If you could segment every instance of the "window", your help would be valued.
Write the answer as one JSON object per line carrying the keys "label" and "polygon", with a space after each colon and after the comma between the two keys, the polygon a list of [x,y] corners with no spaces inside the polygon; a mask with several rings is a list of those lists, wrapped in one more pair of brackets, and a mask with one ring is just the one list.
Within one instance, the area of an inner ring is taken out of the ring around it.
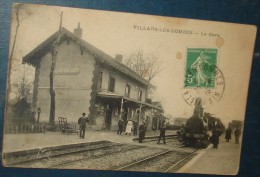
{"label": "window", "polygon": [[103,72],[100,72],[98,77],[98,81],[97,85],[98,91],[101,91],[102,89],[102,84]]}
{"label": "window", "polygon": [[138,95],[138,100],[140,100],[141,102],[142,98],[142,90],[139,90]]}
{"label": "window", "polygon": [[125,95],[126,97],[130,97],[130,91],[131,87],[128,83],[125,88]]}
{"label": "window", "polygon": [[113,92],[114,92],[115,88],[115,78],[111,77],[110,76],[109,82],[109,86],[108,91]]}

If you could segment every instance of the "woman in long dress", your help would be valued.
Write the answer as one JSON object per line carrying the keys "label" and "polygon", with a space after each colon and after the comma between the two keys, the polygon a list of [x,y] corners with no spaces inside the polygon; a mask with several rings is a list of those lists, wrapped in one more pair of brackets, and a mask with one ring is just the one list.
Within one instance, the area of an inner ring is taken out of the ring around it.
{"label": "woman in long dress", "polygon": [[126,127],[126,131],[125,134],[129,134],[127,133],[131,134],[132,130],[133,122],[130,120],[129,120]]}

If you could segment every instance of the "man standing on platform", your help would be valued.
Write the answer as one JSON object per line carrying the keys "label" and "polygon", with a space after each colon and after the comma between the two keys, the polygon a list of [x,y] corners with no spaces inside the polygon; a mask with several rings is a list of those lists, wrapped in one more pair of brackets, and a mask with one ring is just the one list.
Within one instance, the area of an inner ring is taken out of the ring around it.
{"label": "man standing on platform", "polygon": [[219,138],[221,134],[221,132],[218,126],[217,126],[215,127],[214,127],[212,132],[211,141],[213,145],[213,148],[216,148],[217,150],[219,142]]}
{"label": "man standing on platform", "polygon": [[124,122],[122,118],[120,120],[119,118],[118,125],[118,129],[117,134],[120,134],[120,136],[123,130]]}
{"label": "man standing on platform", "polygon": [[133,121],[133,128],[134,136],[138,135],[137,134],[138,126],[138,122],[137,121]]}
{"label": "man standing on platform", "polygon": [[226,142],[230,142],[229,141],[231,138],[232,131],[230,127],[229,126],[227,130],[226,128],[225,136]]}
{"label": "man standing on platform", "polygon": [[145,124],[143,121],[139,126],[138,130],[139,128],[139,143],[142,143],[142,141],[145,137]]}
{"label": "man standing on platform", "polygon": [[159,144],[162,137],[163,140],[163,143],[166,144],[165,137],[166,127],[165,120],[162,124],[161,128],[160,129],[160,134],[157,144]]}
{"label": "man standing on platform", "polygon": [[87,118],[85,113],[84,113],[81,115],[83,116],[78,119],[78,123],[80,127],[80,133],[79,137],[84,139],[85,137],[86,124],[89,120],[88,121],[88,116]]}
{"label": "man standing on platform", "polygon": [[241,133],[241,131],[239,127],[238,126],[234,132],[235,138],[235,144],[239,144],[239,140]]}

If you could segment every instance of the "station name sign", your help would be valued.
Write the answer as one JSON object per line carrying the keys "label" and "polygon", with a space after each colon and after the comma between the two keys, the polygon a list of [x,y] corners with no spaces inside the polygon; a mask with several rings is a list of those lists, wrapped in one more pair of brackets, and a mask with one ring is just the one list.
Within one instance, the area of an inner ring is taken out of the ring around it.
{"label": "station name sign", "polygon": [[72,75],[79,74],[80,72],[80,68],[78,67],[70,67],[64,68],[66,67],[62,67],[60,68],[56,68],[55,71],[55,75]]}

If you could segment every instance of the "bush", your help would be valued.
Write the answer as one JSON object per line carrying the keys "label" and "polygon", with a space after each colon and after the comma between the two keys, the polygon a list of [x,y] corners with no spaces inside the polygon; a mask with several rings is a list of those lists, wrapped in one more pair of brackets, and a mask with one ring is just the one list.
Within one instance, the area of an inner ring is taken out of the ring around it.
{"label": "bush", "polygon": [[23,123],[35,123],[35,120],[34,115],[31,110],[31,104],[27,102],[26,98],[19,99],[17,103],[13,105],[13,118],[12,122],[16,124],[21,125]]}

